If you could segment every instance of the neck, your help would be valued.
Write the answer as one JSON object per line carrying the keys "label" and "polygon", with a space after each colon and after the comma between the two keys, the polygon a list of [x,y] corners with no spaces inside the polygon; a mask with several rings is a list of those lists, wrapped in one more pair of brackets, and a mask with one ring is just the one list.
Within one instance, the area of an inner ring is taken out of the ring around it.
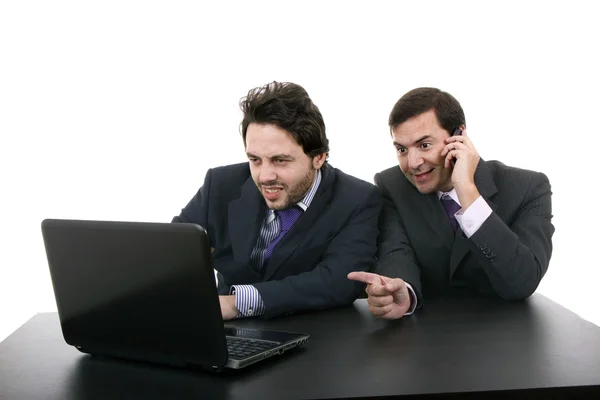
{"label": "neck", "polygon": [[438,191],[445,192],[450,192],[454,187],[452,183],[453,182],[448,182],[444,185],[439,187]]}
{"label": "neck", "polygon": [[311,182],[310,184],[305,191],[301,196],[301,199],[305,199],[304,198],[312,188],[315,184],[317,177],[318,170],[316,168],[313,172]]}

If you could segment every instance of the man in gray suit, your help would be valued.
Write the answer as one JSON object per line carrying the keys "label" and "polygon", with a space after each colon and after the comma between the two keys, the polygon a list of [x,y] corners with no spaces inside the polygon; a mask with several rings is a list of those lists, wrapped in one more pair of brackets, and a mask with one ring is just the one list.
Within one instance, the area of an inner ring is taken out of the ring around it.
{"label": "man in gray suit", "polygon": [[553,233],[550,184],[545,174],[507,166],[497,161],[483,161],[466,133],[465,117],[461,105],[452,95],[435,88],[417,88],[405,94],[395,105],[389,117],[389,124],[400,167],[392,167],[375,175],[375,183],[382,191],[383,205],[379,221],[378,260],[374,272],[353,272],[347,277],[365,283],[371,312],[381,318],[396,319],[409,314],[422,305],[424,297],[462,293],[477,295],[494,295],[509,300],[523,299],[533,294],[547,270],[551,256]]}

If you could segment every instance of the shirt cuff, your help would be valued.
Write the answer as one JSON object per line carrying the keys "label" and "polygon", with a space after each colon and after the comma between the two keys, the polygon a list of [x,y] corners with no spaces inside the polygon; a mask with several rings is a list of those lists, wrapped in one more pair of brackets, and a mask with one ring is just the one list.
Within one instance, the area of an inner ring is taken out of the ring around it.
{"label": "shirt cuff", "polygon": [[411,298],[411,304],[409,310],[403,315],[407,316],[413,314],[417,306],[417,297],[414,290],[410,284],[405,282]]}
{"label": "shirt cuff", "polygon": [[265,307],[259,292],[253,285],[234,285],[231,289],[230,293],[236,295],[235,302],[235,306],[240,312],[236,318],[253,317],[264,315],[265,311]]}
{"label": "shirt cuff", "polygon": [[476,232],[487,219],[492,212],[492,210],[481,195],[465,210],[459,210],[455,215],[456,219],[460,226],[466,237],[469,238]]}

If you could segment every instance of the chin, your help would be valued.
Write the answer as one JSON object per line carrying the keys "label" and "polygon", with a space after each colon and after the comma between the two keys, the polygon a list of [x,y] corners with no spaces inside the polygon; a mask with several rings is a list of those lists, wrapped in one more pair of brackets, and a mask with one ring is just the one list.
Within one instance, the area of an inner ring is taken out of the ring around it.
{"label": "chin", "polygon": [[418,191],[422,194],[430,194],[434,192],[434,191],[429,188],[424,188],[422,189],[417,187]]}
{"label": "chin", "polygon": [[287,203],[287,198],[279,199],[276,201],[272,201],[268,200],[265,198],[266,203],[269,208],[275,210],[281,210],[287,208],[288,202]]}
{"label": "chin", "polygon": [[436,187],[436,185],[426,184],[428,185],[419,185],[413,182],[413,184],[421,194],[429,194],[437,192]]}

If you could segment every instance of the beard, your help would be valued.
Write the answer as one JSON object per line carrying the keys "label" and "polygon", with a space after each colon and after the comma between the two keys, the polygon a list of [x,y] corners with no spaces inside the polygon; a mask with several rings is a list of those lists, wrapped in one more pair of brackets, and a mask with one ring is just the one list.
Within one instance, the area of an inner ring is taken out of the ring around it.
{"label": "beard", "polygon": [[282,191],[284,195],[282,200],[274,202],[265,199],[266,203],[272,205],[270,208],[274,210],[281,210],[286,209],[294,205],[303,199],[314,182],[315,174],[316,170],[310,162],[309,168],[304,176],[296,183],[292,186],[288,185],[276,180],[261,184],[255,183],[262,194],[262,188],[266,186],[273,186],[282,187]]}

